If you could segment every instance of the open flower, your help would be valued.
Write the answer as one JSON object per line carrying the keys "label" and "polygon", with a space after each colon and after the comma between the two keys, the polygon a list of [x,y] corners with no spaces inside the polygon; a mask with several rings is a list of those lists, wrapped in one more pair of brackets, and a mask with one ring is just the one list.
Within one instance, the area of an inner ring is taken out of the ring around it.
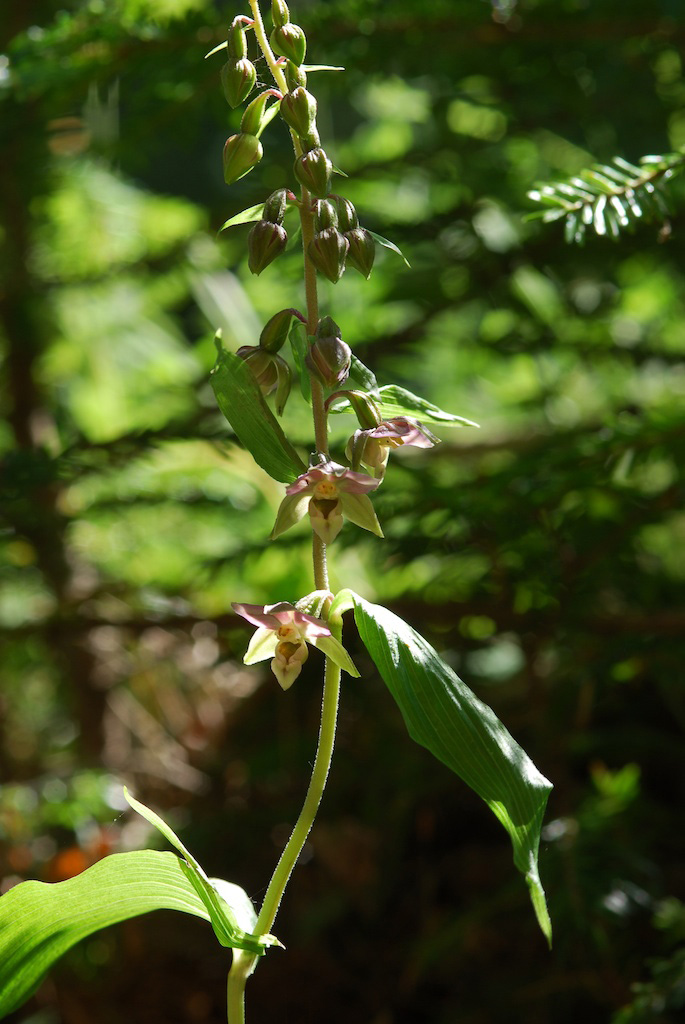
{"label": "open flower", "polygon": [[353,676],[360,675],[342,645],[332,634],[327,624],[323,620],[302,612],[289,603],[283,602],[265,606],[232,603],[233,610],[258,628],[251,639],[243,661],[248,666],[272,657],[271,668],[279,683],[284,690],[289,688],[298,676],[308,656],[307,642],[317,648],[339,666]]}
{"label": "open flower", "polygon": [[377,477],[382,477],[387,461],[390,448],[399,447],[405,445],[423,448],[433,447],[440,440],[414,418],[400,416],[390,420],[384,421],[369,429],[357,430],[348,442],[345,453],[355,467],[363,464],[374,470]]}
{"label": "open flower", "polygon": [[286,495],[281,504],[271,536],[274,540],[308,513],[314,530],[326,544],[334,540],[342,527],[344,516],[357,525],[379,536],[383,535],[367,492],[377,488],[380,481],[362,473],[356,472],[333,462],[328,461],[309,470],[286,488]]}

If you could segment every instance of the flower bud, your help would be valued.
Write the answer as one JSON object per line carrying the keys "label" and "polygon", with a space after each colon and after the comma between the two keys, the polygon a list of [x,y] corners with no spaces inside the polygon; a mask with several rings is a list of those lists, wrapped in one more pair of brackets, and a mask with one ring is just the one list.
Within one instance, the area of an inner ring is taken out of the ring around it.
{"label": "flower bud", "polygon": [[356,414],[362,429],[372,429],[380,424],[382,420],[379,403],[367,392],[353,390],[338,391],[328,397],[325,404],[327,410],[337,401],[344,399],[350,402]]}
{"label": "flower bud", "polygon": [[258,138],[252,134],[242,132],[230,137],[225,144],[223,154],[223,163],[224,179],[227,185],[233,183],[249,172],[261,159],[263,155],[263,148]]}
{"label": "flower bud", "polygon": [[334,205],[330,202],[326,200],[319,200],[316,205],[315,220],[315,231],[319,232],[327,228],[338,228],[338,217]]}
{"label": "flower bud", "polygon": [[272,316],[263,329],[260,336],[259,343],[260,348],[272,353],[275,353],[279,351],[287,339],[292,317],[296,312],[292,307],[281,311]]}
{"label": "flower bud", "polygon": [[265,202],[262,215],[262,219],[270,222],[274,224],[281,224],[285,214],[288,195],[288,190],[284,188],[277,190],[271,194]]}
{"label": "flower bud", "polygon": [[340,196],[336,196],[336,203],[338,215],[339,229],[344,233],[358,227],[358,219],[355,208],[350,201]]}
{"label": "flower bud", "polygon": [[221,80],[225,96],[229,104],[233,108],[238,107],[248,96],[256,83],[256,69],[250,60],[246,57],[232,58],[221,68]]}
{"label": "flower bud", "polygon": [[304,88],[299,86],[285,95],[281,101],[280,108],[280,113],[286,124],[296,132],[298,136],[307,137],[315,123],[317,104],[315,97]]}
{"label": "flower bud", "polygon": [[330,190],[330,180],[333,169],[330,161],[322,148],[316,147],[297,158],[294,165],[294,173],[300,183],[318,198],[325,198]]}
{"label": "flower bud", "polygon": [[240,127],[242,132],[258,136],[262,131],[266,105],[270,97],[275,96],[280,100],[281,94],[274,89],[268,89],[261,93],[250,102],[245,111],[242,118]]}
{"label": "flower bud", "polygon": [[357,430],[348,441],[345,451],[346,456],[350,462],[353,471],[357,471],[362,464],[374,470],[374,475],[377,479],[384,475],[389,455],[389,447],[382,445],[377,439],[370,437],[364,430]]}
{"label": "flower bud", "polygon": [[229,28],[227,41],[228,45],[228,53],[230,57],[241,59],[247,56],[247,47],[246,34],[242,24],[243,18],[239,16],[234,19]]}
{"label": "flower bud", "polygon": [[307,251],[309,257],[316,269],[333,283],[337,282],[343,274],[345,267],[345,260],[349,246],[346,238],[334,228],[326,228],[316,234],[308,246]]}
{"label": "flower bud", "polygon": [[348,259],[351,265],[361,273],[367,280],[370,276],[375,257],[375,242],[373,237],[367,229],[360,227],[355,227],[344,234],[349,244]]}
{"label": "flower bud", "polygon": [[287,234],[283,226],[261,219],[254,224],[248,235],[248,265],[251,272],[258,275],[284,251],[287,241]]}
{"label": "flower bud", "polygon": [[237,355],[247,363],[256,380],[262,394],[266,396],[276,391],[276,408],[278,415],[282,415],[291,387],[292,377],[290,368],[282,357],[256,346],[243,346],[237,350]]}
{"label": "flower bud", "polygon": [[318,339],[309,349],[305,357],[305,362],[309,370],[328,388],[332,388],[344,382],[348,378],[351,362],[351,349],[341,338],[331,336]]}
{"label": "flower bud", "polygon": [[281,27],[290,21],[290,17],[289,10],[284,0],[272,0],[271,9],[272,18],[274,27]]}
{"label": "flower bud", "polygon": [[306,88],[307,82],[307,76],[304,70],[293,62],[288,60],[285,67],[285,75],[289,90],[292,91],[299,87]]}
{"label": "flower bud", "polygon": [[342,331],[336,322],[330,317],[330,316],[326,316],[319,319],[317,325],[315,332],[316,337],[319,338],[331,337],[342,338]]}
{"label": "flower bud", "polygon": [[320,148],[320,137],[315,125],[314,124],[308,134],[301,137],[301,141],[303,152],[307,153],[315,149]]}
{"label": "flower bud", "polygon": [[302,64],[305,57],[307,44],[305,34],[301,27],[295,24],[288,22],[275,28],[270,35],[270,45],[276,53],[286,57],[298,66]]}

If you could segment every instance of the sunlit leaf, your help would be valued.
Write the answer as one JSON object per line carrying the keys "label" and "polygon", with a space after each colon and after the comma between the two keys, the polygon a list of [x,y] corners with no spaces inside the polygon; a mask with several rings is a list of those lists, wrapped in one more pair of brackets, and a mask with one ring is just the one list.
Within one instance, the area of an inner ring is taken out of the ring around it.
{"label": "sunlit leaf", "polygon": [[[465,426],[479,427],[477,423],[441,409],[432,403],[396,385],[384,385],[375,392],[376,396],[380,399],[380,411],[384,419],[390,419],[400,416],[406,416],[426,422],[458,427]],[[342,397],[333,404],[332,411],[336,413],[345,412],[353,412],[352,404]],[[350,377],[354,376],[351,370]]]}
{"label": "sunlit leaf", "polygon": [[401,619],[386,609],[353,595],[355,620],[362,640],[401,711],[411,737],[430,751],[481,796],[510,835],[513,847],[515,865],[525,876],[540,927],[551,944],[551,925],[539,876],[537,862],[541,825],[551,785],[539,771],[488,706],[481,702],[440,657],[429,643]]}
{"label": "sunlit leaf", "polygon": [[195,889],[181,860],[171,852],[137,851],[108,856],[75,877],[58,883],[31,881],[20,883],[0,898],[0,1016],[4,1016],[23,1003],[33,992],[48,969],[71,946],[100,929],[157,909],[177,910],[210,921],[210,915]]}
{"label": "sunlit leaf", "polygon": [[263,211],[265,203],[262,203],[245,209],[227,220],[218,231],[222,231],[230,227],[236,226],[257,221],[262,218]]}
{"label": "sunlit leaf", "polygon": [[246,361],[218,346],[217,361],[211,375],[211,383],[220,408],[243,445],[249,450],[257,463],[276,480],[286,483],[292,482],[307,469],[305,465],[287,438],[267,404]]}
{"label": "sunlit leaf", "polygon": [[396,244],[379,234],[371,230],[370,233],[377,243],[399,255],[407,267],[410,267],[410,264],[400,249]]}
{"label": "sunlit leaf", "polygon": [[[252,928],[257,923],[253,907],[250,913],[245,908],[252,905],[243,889],[232,883],[220,881],[220,890],[208,877],[200,865],[165,821],[151,809],[137,800],[124,787],[124,795],[130,806],[154,826],[184,858],[184,869],[207,911],[218,940],[224,946],[244,949],[263,954],[265,947],[279,942],[271,935],[257,936],[245,931],[244,923],[248,922]],[[236,903],[235,907],[227,899],[227,895]]]}

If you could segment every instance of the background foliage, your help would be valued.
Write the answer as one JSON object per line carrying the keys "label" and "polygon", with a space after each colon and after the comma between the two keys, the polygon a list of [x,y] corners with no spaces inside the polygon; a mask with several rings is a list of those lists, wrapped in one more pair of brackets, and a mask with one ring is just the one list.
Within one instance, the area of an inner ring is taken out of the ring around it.
{"label": "background foliage", "polygon": [[[368,286],[352,272],[322,292],[346,339],[376,372],[482,425],[446,432],[438,450],[397,456],[376,504],[388,540],[383,544],[347,527],[337,542],[336,581],[391,607],[431,639],[555,782],[540,862],[557,934],[551,955],[537,932],[504,835],[477,799],[407,739],[398,713],[358,644],[351,650],[365,677],[345,685],[338,752],[322,813],[283,908],[278,933],[290,948],[269,954],[250,993],[254,1022],[270,1019],[276,997],[281,1021],[460,1024],[675,1021],[685,1000],[685,883],[682,854],[683,738],[685,288],[682,213],[663,224],[637,224],[618,244],[588,235],[584,249],[564,246],[562,226],[525,221],[534,182],[563,179],[594,163],[676,150],[685,143],[682,12],[678,0],[501,0],[493,4],[469,0],[300,0],[292,12],[307,31],[311,59],[348,68],[316,79],[322,134],[365,224],[402,245],[412,269],[384,250]],[[290,159],[285,130],[271,126],[261,167],[228,191],[221,179],[221,147],[237,123],[219,88],[220,56],[202,61],[238,10],[202,0],[39,0],[3,8],[0,66],[1,347],[0,706],[0,883],[69,877],[107,852],[155,842],[144,824],[123,813],[120,779],[169,818],[210,873],[233,878],[258,898],[302,799],[319,707],[316,658],[285,698],[266,676],[239,663],[247,635],[228,603],[293,599],[310,588],[305,528],[265,545],[281,491],[236,445],[207,384],[218,324],[228,347],[255,343],[263,320],[299,295],[300,260],[288,254],[257,280],[246,270],[244,227],[216,236],[225,219],[282,185]],[[96,936],[71,953],[14,1022],[35,1024],[221,1021],[226,964],[201,923],[160,913]],[[287,430],[307,448],[309,424],[286,410]],[[340,415],[335,437],[345,439],[352,420]]]}

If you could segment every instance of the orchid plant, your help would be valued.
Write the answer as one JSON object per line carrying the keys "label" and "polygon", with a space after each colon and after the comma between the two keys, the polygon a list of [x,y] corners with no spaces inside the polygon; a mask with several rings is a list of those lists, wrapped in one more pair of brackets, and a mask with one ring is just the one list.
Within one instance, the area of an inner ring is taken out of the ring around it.
{"label": "orchid plant", "polygon": [[[343,644],[343,615],[352,611],[361,640],[404,716],[411,737],[431,751],[482,797],[510,835],[516,867],[524,874],[542,931],[551,942],[551,928],[536,863],[542,818],[551,786],[490,710],[462,682],[428,642],[398,616],[348,588],[332,593],[327,562],[344,522],[384,537],[370,495],[383,485],[390,451],[407,446],[429,449],[439,442],[428,425],[461,426],[473,424],[394,384],[379,385],[373,372],[354,355],[334,320],[319,309],[318,276],[335,283],[350,266],[367,279],[372,272],[377,245],[400,251],[391,243],[361,226],[354,205],[331,187],[336,170],[321,143],[316,121],[317,105],[308,78],[326,66],[304,63],[308,43],[303,28],[292,22],[285,0],[271,0],[269,33],[258,0],[249,0],[250,13],[233,18],[226,41],[208,55],[228,50],[220,80],[231,108],[247,103],[238,132],[226,141],[223,156],[224,181],[231,186],[254,168],[263,156],[262,134],[280,116],[293,141],[294,163],[289,181],[258,205],[231,218],[224,227],[251,223],[247,244],[249,270],[260,275],[285,253],[288,237],[285,220],[295,213],[301,230],[305,308],[275,310],[256,343],[228,352],[217,337],[218,358],[211,379],[218,403],[238,438],[262,468],[285,487],[270,538],[272,542],[304,519],[312,530],[313,590],[296,601],[265,605],[233,603],[234,611],[256,628],[243,659],[248,666],[269,659],[272,672],[284,692],[297,681],[312,646],[323,655],[323,696],[317,752],[303,807],[257,911],[239,885],[209,877],[168,825],[154,812],[126,793],[129,803],[164,835],[177,852],[141,851],[111,855],[69,881],[51,884],[24,881],[0,899],[0,1016],[10,1012],[29,996],[53,961],[73,943],[102,927],[156,908],[176,909],[210,921],[220,944],[233,950],[227,988],[228,1024],[244,1024],[246,982],[267,950],[282,943],[271,933],[283,894],[318,811],[332,759],[342,675],[361,676]],[[307,465],[278,422],[291,393],[293,368],[312,414],[312,452]],[[359,424],[338,452],[329,449],[329,417],[354,414]],[[250,99],[258,81],[255,64],[248,54],[250,37],[273,77],[273,84]],[[290,346],[293,367],[282,353]],[[266,400],[273,394],[275,415]]]}

